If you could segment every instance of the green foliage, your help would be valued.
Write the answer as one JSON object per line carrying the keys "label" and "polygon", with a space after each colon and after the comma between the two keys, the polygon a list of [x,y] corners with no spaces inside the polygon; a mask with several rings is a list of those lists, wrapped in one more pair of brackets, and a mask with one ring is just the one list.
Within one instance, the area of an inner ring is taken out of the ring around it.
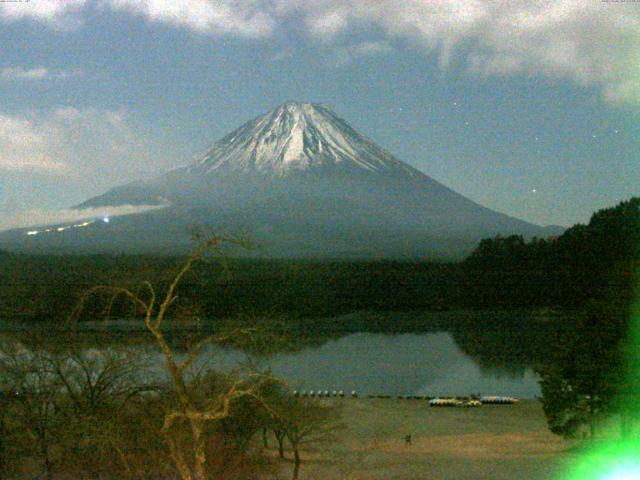
{"label": "green foliage", "polygon": [[575,225],[558,238],[536,239],[526,243],[520,236],[502,237],[483,240],[476,249],[464,263],[465,279],[463,289],[468,305],[482,307],[493,306],[560,306],[579,309],[591,299],[616,303],[622,306],[628,306],[633,298],[633,273],[637,269],[640,250],[640,198],[633,198],[612,208],[600,210],[593,215],[588,225]]}
{"label": "green foliage", "polygon": [[468,355],[485,371],[497,370],[502,373],[509,373],[515,376],[524,375],[525,371],[538,363],[553,351],[548,338],[554,338],[559,324],[570,322],[570,317],[547,311],[534,312],[509,310],[504,312],[484,311],[466,313],[454,322],[448,328],[458,346]]}
{"label": "green foliage", "polygon": [[[182,316],[209,318],[228,318],[240,315],[313,317],[338,315],[362,310],[379,311],[442,310],[458,305],[461,294],[459,287],[459,269],[456,265],[412,262],[333,262],[270,260],[228,260],[228,275],[221,275],[220,270],[207,263],[197,265],[181,285],[179,300],[174,311]],[[153,278],[160,296],[183,259],[176,257],[116,256],[101,255],[89,256],[36,256],[18,255],[0,259],[0,320],[64,322],[85,291],[97,284],[110,285],[135,289],[144,279]],[[86,303],[80,320],[93,320],[104,315],[105,299],[94,296]],[[111,318],[128,318],[140,314],[122,297],[111,306]]]}
{"label": "green foliage", "polygon": [[543,408],[551,431],[565,437],[574,437],[584,431],[583,427],[588,426],[590,434],[594,436],[596,424],[604,418],[613,414],[615,410],[616,393],[622,385],[625,371],[624,360],[621,349],[626,328],[626,315],[612,310],[604,304],[592,302],[587,307],[576,325],[569,326],[559,335],[552,356],[537,369],[540,378]]}

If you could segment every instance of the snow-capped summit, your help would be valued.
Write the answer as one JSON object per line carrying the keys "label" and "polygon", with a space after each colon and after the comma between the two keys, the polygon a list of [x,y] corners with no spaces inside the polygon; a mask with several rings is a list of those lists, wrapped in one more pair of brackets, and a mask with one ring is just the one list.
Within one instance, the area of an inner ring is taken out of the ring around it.
{"label": "snow-capped summit", "polygon": [[346,168],[359,168],[371,171],[385,171],[399,169],[412,174],[413,169],[399,161],[357,132],[327,107],[318,104],[289,101],[243,125],[220,140],[198,161],[187,169],[190,173],[208,174],[219,170],[257,172],[273,176],[284,176],[294,171],[340,166]]}

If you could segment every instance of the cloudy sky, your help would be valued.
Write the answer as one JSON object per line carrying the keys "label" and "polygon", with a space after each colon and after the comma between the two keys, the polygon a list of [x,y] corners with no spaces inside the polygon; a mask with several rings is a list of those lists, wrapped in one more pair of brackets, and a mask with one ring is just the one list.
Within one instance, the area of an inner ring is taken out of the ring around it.
{"label": "cloudy sky", "polygon": [[400,158],[461,193],[489,207],[536,223],[569,225],[588,220],[590,213],[640,192],[640,2],[589,0],[27,0],[0,2],[0,227],[27,221],[28,216],[47,218],[115,185],[156,174],[189,161],[230,130],[289,99],[326,103],[357,129]]}

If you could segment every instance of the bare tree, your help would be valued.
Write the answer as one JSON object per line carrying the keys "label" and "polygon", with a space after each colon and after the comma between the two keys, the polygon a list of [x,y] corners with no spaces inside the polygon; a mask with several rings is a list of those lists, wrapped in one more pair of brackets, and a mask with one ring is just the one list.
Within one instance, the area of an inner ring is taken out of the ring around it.
{"label": "bare tree", "polygon": [[[50,370],[64,387],[64,400],[63,411],[66,422],[64,449],[68,466],[78,473],[83,467],[93,478],[98,478],[101,472],[118,472],[130,477],[132,473],[131,463],[123,448],[132,444],[125,434],[122,421],[129,414],[125,410],[145,393],[157,391],[157,386],[142,382],[145,370],[141,357],[130,351],[116,351],[112,349],[98,350],[93,349],[85,350],[74,348],[70,351],[58,353],[49,357]],[[68,465],[72,459],[74,465]]]}
{"label": "bare tree", "polygon": [[[16,341],[5,341],[0,349],[0,373],[2,397],[1,427],[3,436],[0,440],[6,448],[6,462],[17,468],[21,460],[37,458],[41,461],[47,478],[52,478],[56,472],[71,471],[76,474],[84,472],[96,479],[104,472],[121,474],[130,470],[127,456],[121,455],[123,445],[131,444],[130,437],[121,434],[124,418],[131,424],[129,412],[124,411],[130,402],[149,388],[138,383],[140,364],[132,354],[110,351],[61,351],[57,349],[26,348]],[[7,438],[13,442],[8,446]]]}
{"label": "bare tree", "polygon": [[0,357],[0,371],[2,375],[3,390],[10,393],[14,398],[17,405],[15,414],[35,448],[35,453],[42,463],[46,478],[50,480],[53,478],[55,464],[52,450],[58,441],[58,434],[64,422],[60,405],[63,387],[60,381],[50,370],[47,356],[42,352],[31,352],[15,342],[5,342],[2,346]]}
{"label": "bare tree", "polygon": [[9,450],[10,446],[12,430],[9,425],[9,421],[12,414],[12,404],[15,403],[15,393],[6,386],[8,385],[0,385],[0,479],[3,479],[8,472],[9,468],[10,456]]}
{"label": "bare tree", "polygon": [[301,463],[301,448],[305,445],[316,444],[334,440],[336,431],[343,427],[339,420],[339,409],[336,405],[312,399],[294,397],[289,391],[283,389],[275,399],[271,396],[272,416],[270,427],[274,433],[279,443],[279,456],[283,458],[283,439],[286,438],[290,443],[294,459],[293,480],[298,480]]}
{"label": "bare tree", "polygon": [[[123,296],[133,303],[143,316],[147,330],[152,334],[164,357],[164,361],[176,399],[176,406],[166,411],[161,431],[168,446],[173,461],[182,480],[206,480],[207,453],[206,434],[208,425],[229,417],[232,403],[238,399],[249,397],[260,400],[258,393],[261,387],[261,380],[249,382],[242,379],[233,382],[223,391],[210,398],[198,399],[189,385],[188,373],[193,366],[203,346],[214,339],[213,335],[203,338],[189,346],[183,359],[179,360],[168,342],[163,329],[164,322],[169,318],[169,311],[178,299],[177,288],[181,282],[197,263],[207,260],[212,253],[217,259],[223,258],[222,249],[223,245],[234,245],[246,248],[251,247],[248,242],[236,238],[214,237],[203,242],[187,259],[170,283],[165,293],[160,295],[149,281],[144,281],[138,291],[126,288],[109,286],[98,286],[91,289],[83,299],[76,312],[81,311],[86,300],[91,294],[106,294],[110,296],[109,306],[113,304],[119,296]],[[187,425],[188,435],[176,435],[181,425]]]}
{"label": "bare tree", "polygon": [[130,351],[116,351],[111,349],[101,350],[88,350],[82,351],[76,348],[70,352],[53,356],[50,358],[51,369],[61,381],[65,388],[65,392],[75,412],[79,415],[85,416],[98,414],[105,409],[116,413],[126,406],[127,402],[144,392],[152,391],[158,388],[151,384],[141,383],[145,368],[140,356]]}

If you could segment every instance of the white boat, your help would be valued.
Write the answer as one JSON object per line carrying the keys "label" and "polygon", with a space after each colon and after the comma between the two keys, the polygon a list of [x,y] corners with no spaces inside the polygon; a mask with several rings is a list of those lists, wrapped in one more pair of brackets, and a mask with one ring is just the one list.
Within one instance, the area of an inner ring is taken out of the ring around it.
{"label": "white boat", "polygon": [[483,396],[480,400],[482,404],[513,404],[519,402],[519,400],[513,397],[507,396]]}
{"label": "white boat", "polygon": [[459,406],[463,405],[463,402],[455,398],[435,398],[429,401],[430,406],[444,407],[451,406],[456,407],[454,406]]}

